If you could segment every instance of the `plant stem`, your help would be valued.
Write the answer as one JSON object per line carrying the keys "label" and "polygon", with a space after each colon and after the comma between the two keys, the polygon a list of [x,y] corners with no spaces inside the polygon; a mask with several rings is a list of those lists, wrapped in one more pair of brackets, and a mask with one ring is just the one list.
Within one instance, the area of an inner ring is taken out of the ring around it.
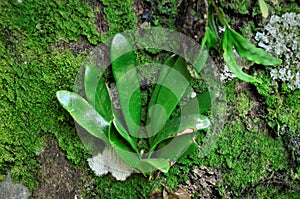
{"label": "plant stem", "polygon": [[217,6],[214,1],[215,0],[211,0],[212,5],[216,13],[218,18],[224,27],[225,25],[226,29],[228,26],[228,28],[230,27],[223,14]]}

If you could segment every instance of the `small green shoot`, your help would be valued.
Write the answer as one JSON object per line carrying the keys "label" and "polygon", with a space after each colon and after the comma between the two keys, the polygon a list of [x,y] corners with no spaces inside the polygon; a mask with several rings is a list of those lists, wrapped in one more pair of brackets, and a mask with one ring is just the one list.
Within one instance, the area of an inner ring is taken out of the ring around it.
{"label": "small green shoot", "polygon": [[[240,79],[244,81],[253,83],[260,82],[256,78],[245,73],[242,70],[238,65],[234,53],[234,48],[241,57],[257,64],[272,66],[279,65],[282,63],[282,60],[276,58],[268,54],[267,52],[260,48],[257,48],[241,35],[235,31],[230,27],[223,14],[217,6],[213,0],[211,0],[211,4],[208,10],[208,26],[207,24],[205,35],[202,41],[202,46],[197,57],[194,62],[194,66],[198,74],[205,64],[208,57],[208,52],[211,47],[213,47],[218,50],[221,42],[223,53],[223,57],[229,69]],[[222,39],[220,39],[216,24],[215,23],[214,14],[216,14],[218,20],[225,28],[224,34]],[[266,5],[263,0],[261,0],[263,16],[267,16],[267,10]]]}
{"label": "small green shoot", "polygon": [[267,18],[269,13],[268,12],[268,7],[265,1],[263,0],[258,0],[259,6],[262,13],[262,16],[265,18]]}

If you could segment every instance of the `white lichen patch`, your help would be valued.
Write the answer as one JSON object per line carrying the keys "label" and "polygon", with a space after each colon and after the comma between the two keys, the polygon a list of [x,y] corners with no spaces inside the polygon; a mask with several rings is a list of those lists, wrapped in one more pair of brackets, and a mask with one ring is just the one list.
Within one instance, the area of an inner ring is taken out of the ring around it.
{"label": "white lichen patch", "polygon": [[286,82],[288,87],[292,90],[300,88],[300,14],[292,13],[286,13],[280,17],[276,15],[271,16],[269,23],[264,27],[264,32],[257,32],[255,39],[259,42],[258,45],[269,53],[283,60],[282,66],[277,66],[270,69],[270,74],[273,80],[278,81]]}
{"label": "white lichen patch", "polygon": [[227,82],[227,81],[232,79],[236,77],[236,75],[232,73],[226,64],[225,63],[224,68],[221,73],[220,76],[221,83],[222,82]]}
{"label": "white lichen patch", "polygon": [[119,157],[111,146],[106,146],[106,147],[103,152],[96,155],[91,158],[88,159],[88,163],[90,167],[95,173],[98,176],[106,175],[109,171],[117,180],[124,180],[133,173],[134,170]]}

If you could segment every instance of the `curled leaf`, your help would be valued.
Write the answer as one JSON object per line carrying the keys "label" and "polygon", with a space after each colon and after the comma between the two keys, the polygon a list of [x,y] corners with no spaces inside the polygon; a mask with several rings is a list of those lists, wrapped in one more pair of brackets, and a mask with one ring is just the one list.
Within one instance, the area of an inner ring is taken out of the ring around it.
{"label": "curled leaf", "polygon": [[244,58],[258,64],[275,66],[276,65],[280,65],[282,62],[282,60],[276,58],[268,54],[267,52],[260,48],[254,47],[256,46],[252,44],[246,39],[241,35],[232,29],[228,28],[227,29],[227,34],[229,38],[232,38],[233,45],[234,45],[239,55]]}
{"label": "curled leaf", "polygon": [[84,85],[85,89],[86,97],[88,101],[96,110],[101,116],[103,116],[106,121],[110,121],[113,119],[112,115],[111,106],[112,106],[108,91],[106,87],[105,81],[103,77],[100,77],[100,72],[96,67],[92,66],[86,66],[85,68],[85,72]]}
{"label": "curled leaf", "polygon": [[127,145],[118,139],[117,134],[114,129],[111,129],[108,135],[110,143],[114,150],[119,156],[122,160],[136,169],[144,173],[151,172],[156,170],[160,170],[165,173],[169,170],[170,166],[169,162],[165,159],[159,158],[153,158],[141,159],[138,154],[138,153],[134,152],[133,153]]}
{"label": "curled leaf", "polygon": [[104,78],[100,78],[100,79],[96,88],[95,99],[95,108],[97,112],[101,115],[108,121],[112,121],[113,117],[112,112],[112,106],[113,106],[107,89]]}
{"label": "curled leaf", "polygon": [[229,69],[240,79],[247,82],[258,82],[258,80],[252,76],[249,75],[243,72],[236,62],[234,53],[232,47],[233,49],[233,39],[230,34],[230,29],[228,28],[227,27],[224,34],[222,46],[224,51],[223,56],[226,63]]}
{"label": "curled leaf", "polygon": [[150,151],[150,153],[152,153],[158,144],[167,139],[178,136],[182,136],[186,134],[190,134],[195,132],[195,131],[207,128],[210,124],[210,120],[206,117],[202,115],[198,114],[190,114],[192,115],[187,115],[171,120],[169,120],[161,132],[155,137],[154,141],[151,146]]}

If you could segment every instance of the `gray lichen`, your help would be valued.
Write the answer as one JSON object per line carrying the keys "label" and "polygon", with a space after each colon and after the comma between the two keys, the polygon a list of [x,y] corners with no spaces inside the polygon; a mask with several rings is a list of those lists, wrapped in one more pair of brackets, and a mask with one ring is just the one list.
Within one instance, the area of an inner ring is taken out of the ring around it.
{"label": "gray lichen", "polygon": [[286,82],[288,87],[292,90],[300,88],[300,14],[292,13],[286,13],[280,17],[276,15],[271,16],[269,23],[264,27],[264,32],[257,32],[255,38],[259,43],[257,45],[264,49],[271,54],[283,60],[282,65],[276,67],[270,68],[270,74],[273,80]]}
{"label": "gray lichen", "polygon": [[296,130],[294,133],[290,130],[288,126],[287,125],[284,129],[285,134],[284,134],[287,140],[288,144],[287,143],[288,148],[291,152],[293,157],[299,161],[300,161],[300,132]]}
{"label": "gray lichen", "polygon": [[7,177],[3,182],[0,182],[0,198],[7,199],[26,199],[31,196],[31,193],[27,187],[26,187],[21,183],[16,184],[12,181],[11,174],[9,171]]}

